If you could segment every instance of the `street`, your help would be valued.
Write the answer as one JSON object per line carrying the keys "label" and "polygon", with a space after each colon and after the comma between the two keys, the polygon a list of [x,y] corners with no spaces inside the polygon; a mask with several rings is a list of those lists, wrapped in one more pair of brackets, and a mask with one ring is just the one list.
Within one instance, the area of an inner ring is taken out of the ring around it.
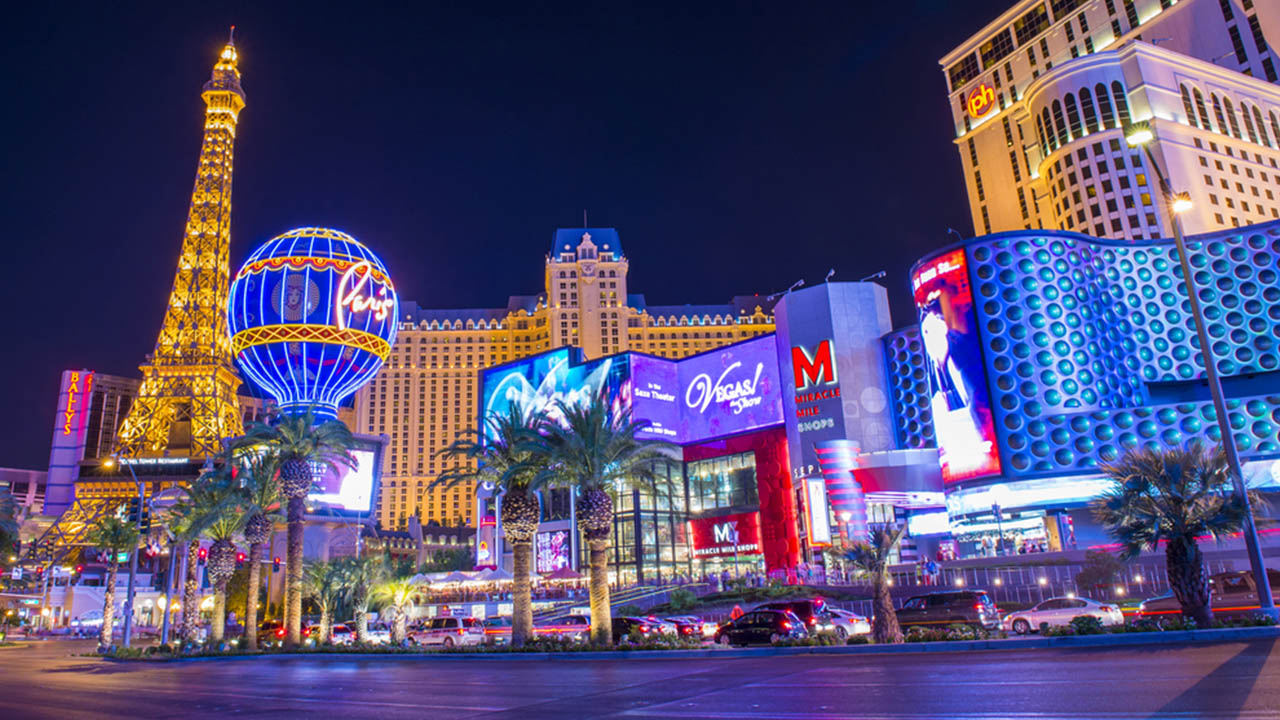
{"label": "street", "polygon": [[0,698],[0,718],[185,718],[235,715],[397,718],[613,718],[836,719],[1093,718],[1280,718],[1280,655],[1273,640],[1178,648],[1168,647],[846,656],[808,656],[707,659],[580,661],[284,658],[162,664],[112,663],[72,655],[93,649],[89,641],[48,641],[29,648],[0,650],[0,675],[5,681]]}

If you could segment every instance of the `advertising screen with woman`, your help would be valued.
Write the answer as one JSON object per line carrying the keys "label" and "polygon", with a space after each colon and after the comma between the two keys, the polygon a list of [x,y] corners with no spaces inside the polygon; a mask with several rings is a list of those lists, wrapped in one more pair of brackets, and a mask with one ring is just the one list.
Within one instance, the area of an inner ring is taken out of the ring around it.
{"label": "advertising screen with woman", "polygon": [[948,483],[1000,473],[1000,463],[973,302],[963,248],[957,249],[919,266],[912,277],[913,295],[920,319],[920,333],[926,354],[930,380],[932,417],[938,442],[943,481]]}

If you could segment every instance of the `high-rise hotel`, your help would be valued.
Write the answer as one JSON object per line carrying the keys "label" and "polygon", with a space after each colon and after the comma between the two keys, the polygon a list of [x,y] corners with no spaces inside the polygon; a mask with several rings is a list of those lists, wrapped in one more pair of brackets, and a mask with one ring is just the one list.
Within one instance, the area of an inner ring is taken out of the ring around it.
{"label": "high-rise hotel", "polygon": [[1169,209],[1161,202],[1156,177],[1142,153],[1127,147],[1123,127],[1134,121],[1149,121],[1156,140],[1150,146],[1175,191],[1189,193],[1195,208],[1180,215],[1188,235],[1280,219],[1280,25],[1280,2],[1264,0],[1022,0],[941,59],[976,234],[1035,228],[1056,228],[1122,240],[1172,236]]}
{"label": "high-rise hotel", "polygon": [[649,306],[642,295],[628,294],[628,261],[616,229],[557,229],[545,261],[542,293],[510,297],[505,308],[433,310],[402,302],[400,335],[389,359],[380,374],[356,395],[354,431],[389,436],[376,515],[383,529],[403,529],[415,514],[423,523],[460,524],[474,517],[474,488],[428,489],[447,465],[438,454],[461,433],[477,426],[481,369],[561,346],[578,346],[588,359],[633,350],[676,359],[774,331],[772,301],[757,295],[736,297],[724,305]]}

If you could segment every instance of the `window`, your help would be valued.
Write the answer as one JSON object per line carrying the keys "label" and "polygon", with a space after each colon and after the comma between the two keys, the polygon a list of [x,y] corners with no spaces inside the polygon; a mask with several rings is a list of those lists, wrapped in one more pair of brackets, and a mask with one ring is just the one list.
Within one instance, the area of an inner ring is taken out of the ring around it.
{"label": "window", "polygon": [[1116,115],[1119,124],[1117,127],[1123,128],[1129,125],[1131,121],[1127,101],[1125,89],[1119,81],[1114,81],[1110,84],[1115,105]]}
{"label": "window", "polygon": [[1228,31],[1233,47],[1237,59],[1240,64],[1247,64],[1248,58],[1243,42],[1238,29],[1235,25],[1228,26]]}
{"label": "window", "polygon": [[1181,98],[1186,115],[1188,124],[1194,127],[1197,125],[1196,118],[1196,114],[1192,103],[1191,96],[1185,85],[1180,85],[1180,92]]}
{"label": "window", "polygon": [[1223,97],[1223,106],[1228,119],[1231,130],[1231,134],[1238,139],[1244,139],[1241,134],[1237,117],[1232,103],[1229,98]]}
{"label": "window", "polygon": [[1092,98],[1092,96],[1088,88],[1084,88],[1079,91],[1080,105],[1081,110],[1084,120],[1085,127],[1089,133],[1097,132],[1098,128],[1098,120]]}
{"label": "window", "polygon": [[1123,0],[1123,4],[1125,11],[1126,17],[1130,25],[1131,29],[1138,27],[1140,23],[1133,0]]}
{"label": "window", "polygon": [[1079,114],[1075,98],[1073,94],[1067,94],[1065,98],[1065,103],[1070,131],[1073,138],[1083,137],[1082,128]]}
{"label": "window", "polygon": [[[1045,6],[1041,3],[1014,22],[1013,29],[1018,45],[1022,46],[1049,27],[1049,18]],[[1032,63],[1036,62],[1033,57]]]}
{"label": "window", "polygon": [[1069,140],[1067,128],[1064,122],[1062,106],[1060,101],[1056,100],[1052,103],[1052,111],[1055,129],[1059,146],[1066,144]]}
{"label": "window", "polygon": [[951,86],[953,92],[961,87],[977,76],[980,71],[976,54],[971,53],[964,58],[951,66],[948,70],[948,74]]}
{"label": "window", "polygon": [[1249,138],[1252,143],[1257,144],[1258,140],[1248,106],[1242,103],[1241,107],[1241,111],[1243,118],[1246,131]]}
{"label": "window", "polygon": [[1010,54],[1014,48],[1012,33],[1008,27],[995,35],[980,47],[979,51],[982,58],[982,66],[984,70],[988,69]]}
{"label": "window", "polygon": [[[1228,135],[1228,128],[1221,104],[1217,95],[1211,92],[1211,102],[1214,109],[1214,113],[1217,123],[1217,132],[1224,135]],[[1211,147],[1216,153],[1216,148]]]}
{"label": "window", "polygon": [[1212,130],[1212,128],[1201,91],[1198,89],[1194,89],[1193,92],[1199,120],[1199,126],[1206,129]]}
{"label": "window", "polygon": [[1108,91],[1105,85],[1100,83],[1095,86],[1095,93],[1103,126],[1105,128],[1116,126]]}
{"label": "window", "polygon": [[1263,145],[1272,146],[1271,140],[1268,136],[1263,117],[1260,110],[1255,106],[1252,109],[1258,135],[1261,137]]}

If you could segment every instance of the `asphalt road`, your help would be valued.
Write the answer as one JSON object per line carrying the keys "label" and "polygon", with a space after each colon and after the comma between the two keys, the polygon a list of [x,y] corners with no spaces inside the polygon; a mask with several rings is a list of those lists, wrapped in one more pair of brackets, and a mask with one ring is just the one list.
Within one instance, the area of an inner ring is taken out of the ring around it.
{"label": "asphalt road", "polygon": [[72,655],[91,650],[91,642],[50,640],[24,649],[0,649],[0,718],[116,718],[147,719],[246,716],[328,718],[536,719],[547,718],[690,718],[808,720],[1063,718],[1280,718],[1280,651],[1273,640],[1177,648],[1165,647],[881,655],[591,661],[352,659],[291,658],[162,664],[114,663]]}

